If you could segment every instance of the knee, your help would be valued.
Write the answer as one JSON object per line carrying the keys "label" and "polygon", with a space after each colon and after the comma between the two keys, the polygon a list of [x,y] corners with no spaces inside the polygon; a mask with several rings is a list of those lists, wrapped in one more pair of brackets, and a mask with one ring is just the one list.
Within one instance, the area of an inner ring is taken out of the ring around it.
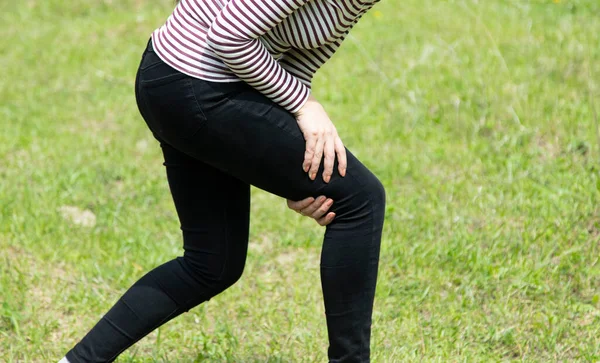
{"label": "knee", "polygon": [[235,264],[227,265],[223,268],[222,273],[219,279],[217,280],[216,289],[215,289],[217,293],[221,292],[235,284],[239,280],[243,274],[245,264],[244,260],[240,262]]}
{"label": "knee", "polygon": [[[209,253],[202,251],[186,249],[182,259],[186,269],[193,278],[209,290],[212,296],[220,293],[236,283],[241,277],[244,271],[246,254],[241,251],[234,250],[225,247],[222,253],[217,254]],[[230,244],[223,241],[224,245]]]}
{"label": "knee", "polygon": [[368,180],[367,187],[365,188],[370,195],[374,203],[377,203],[380,208],[385,207],[386,197],[386,191],[384,186],[382,183],[375,175],[371,174]]}
{"label": "knee", "polygon": [[384,185],[382,183],[375,175],[371,174],[369,178],[368,177],[368,182],[365,188],[369,204],[371,204],[371,212],[374,218],[379,221],[383,221],[385,212],[386,200],[386,193]]}
{"label": "knee", "polygon": [[366,222],[372,219],[378,224],[382,223],[384,218],[386,199],[386,192],[384,187],[380,180],[373,174],[365,168],[358,175],[347,176],[343,186],[338,191],[339,197],[335,211],[337,216],[334,222],[342,222],[346,220],[353,223],[364,221]]}
{"label": "knee", "polygon": [[370,209],[371,213],[377,214],[381,214],[382,218],[385,210],[386,196],[385,188],[382,183],[374,174],[367,170],[360,178],[360,183],[356,186],[360,191],[360,197],[356,199],[360,203],[362,203]]}
{"label": "knee", "polygon": [[240,262],[229,261],[213,256],[213,260],[209,262],[205,259],[198,260],[193,254],[185,253],[183,259],[186,268],[195,280],[200,282],[201,286],[206,287],[212,297],[217,295],[236,283],[242,276],[245,264],[244,260]]}

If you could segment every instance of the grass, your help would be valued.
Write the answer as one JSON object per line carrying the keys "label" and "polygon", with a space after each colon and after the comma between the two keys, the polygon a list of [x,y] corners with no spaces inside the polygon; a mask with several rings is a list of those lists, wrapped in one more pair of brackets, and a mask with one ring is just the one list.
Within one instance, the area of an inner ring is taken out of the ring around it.
{"label": "grass", "polygon": [[[600,108],[600,4],[595,0],[447,0],[382,1],[362,20],[336,56],[317,75],[313,90],[332,116],[346,145],[380,177],[387,189],[388,205],[375,310],[372,349],[374,362],[501,362],[600,361],[600,174],[599,116]],[[171,0],[1,1],[0,6],[0,120],[0,362],[50,362],[58,360],[143,272],[182,253],[177,219],[169,196],[159,149],[137,113],[132,87],[136,68],[148,35],[170,14]],[[284,201],[255,189],[253,193],[251,240],[247,268],[241,281],[223,294],[157,330],[123,354],[118,362],[255,362],[326,361],[326,335],[317,266],[322,228],[286,209]],[[95,215],[89,226],[75,224],[63,212],[69,206]]]}

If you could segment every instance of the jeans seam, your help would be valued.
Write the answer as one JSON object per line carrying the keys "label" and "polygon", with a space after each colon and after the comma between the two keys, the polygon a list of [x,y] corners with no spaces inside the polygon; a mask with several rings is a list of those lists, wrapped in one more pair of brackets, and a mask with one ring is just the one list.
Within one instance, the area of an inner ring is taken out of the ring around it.
{"label": "jeans seam", "polygon": [[[371,230],[371,245],[373,244],[373,240],[375,235],[375,231],[374,210],[373,203],[368,203],[370,204],[370,208],[371,210],[369,216],[370,216]],[[363,360],[364,350],[365,352],[363,344],[360,344],[359,356],[362,363]],[[367,317],[367,313],[363,311],[364,316]],[[372,194],[370,193],[366,193],[370,196]],[[367,264],[369,263],[368,261]]]}
{"label": "jeans seam", "polygon": [[[229,256],[226,252],[225,255],[223,266],[221,271],[219,275],[219,280],[222,280],[228,265],[229,260]],[[229,251],[229,228],[224,228],[225,230],[225,234],[224,232],[225,238],[224,245],[225,251]],[[223,213],[225,222],[227,221],[227,208],[224,208],[224,212]],[[227,226],[227,223],[224,225]]]}
{"label": "jeans seam", "polygon": [[194,100],[199,112],[204,120],[205,124],[207,122],[207,118],[205,113],[202,109],[200,102],[198,100],[194,86],[192,77],[191,79],[189,76],[186,80],[188,85],[191,89],[192,96],[194,97]]}

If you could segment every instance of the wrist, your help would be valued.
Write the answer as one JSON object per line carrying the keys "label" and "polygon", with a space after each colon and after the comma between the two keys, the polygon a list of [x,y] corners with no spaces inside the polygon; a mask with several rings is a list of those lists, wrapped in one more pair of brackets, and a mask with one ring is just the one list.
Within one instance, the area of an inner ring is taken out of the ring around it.
{"label": "wrist", "polygon": [[294,114],[296,117],[300,116],[306,112],[306,110],[315,107],[322,107],[320,104],[312,94],[310,94],[304,103]]}

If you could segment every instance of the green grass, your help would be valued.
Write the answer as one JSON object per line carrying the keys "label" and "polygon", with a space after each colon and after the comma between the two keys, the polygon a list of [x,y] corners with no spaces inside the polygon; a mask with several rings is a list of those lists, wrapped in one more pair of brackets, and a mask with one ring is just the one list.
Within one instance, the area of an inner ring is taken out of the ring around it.
{"label": "green grass", "polygon": [[[347,146],[380,177],[387,189],[388,204],[373,325],[372,362],[600,361],[600,131],[600,3],[595,0],[447,0],[384,0],[360,22],[334,59],[317,74],[313,92],[324,103]],[[177,219],[168,191],[159,149],[136,110],[132,86],[137,64],[150,32],[170,14],[171,0],[0,1],[0,279],[0,362],[51,362],[59,359],[139,276],[151,268],[182,253]],[[159,329],[124,353],[118,362],[255,362],[326,361],[326,336],[317,262],[323,229],[287,209],[283,200],[254,189],[250,249],[244,278],[228,291]],[[96,217],[95,227],[73,225],[59,211],[64,205],[90,210]]]}

